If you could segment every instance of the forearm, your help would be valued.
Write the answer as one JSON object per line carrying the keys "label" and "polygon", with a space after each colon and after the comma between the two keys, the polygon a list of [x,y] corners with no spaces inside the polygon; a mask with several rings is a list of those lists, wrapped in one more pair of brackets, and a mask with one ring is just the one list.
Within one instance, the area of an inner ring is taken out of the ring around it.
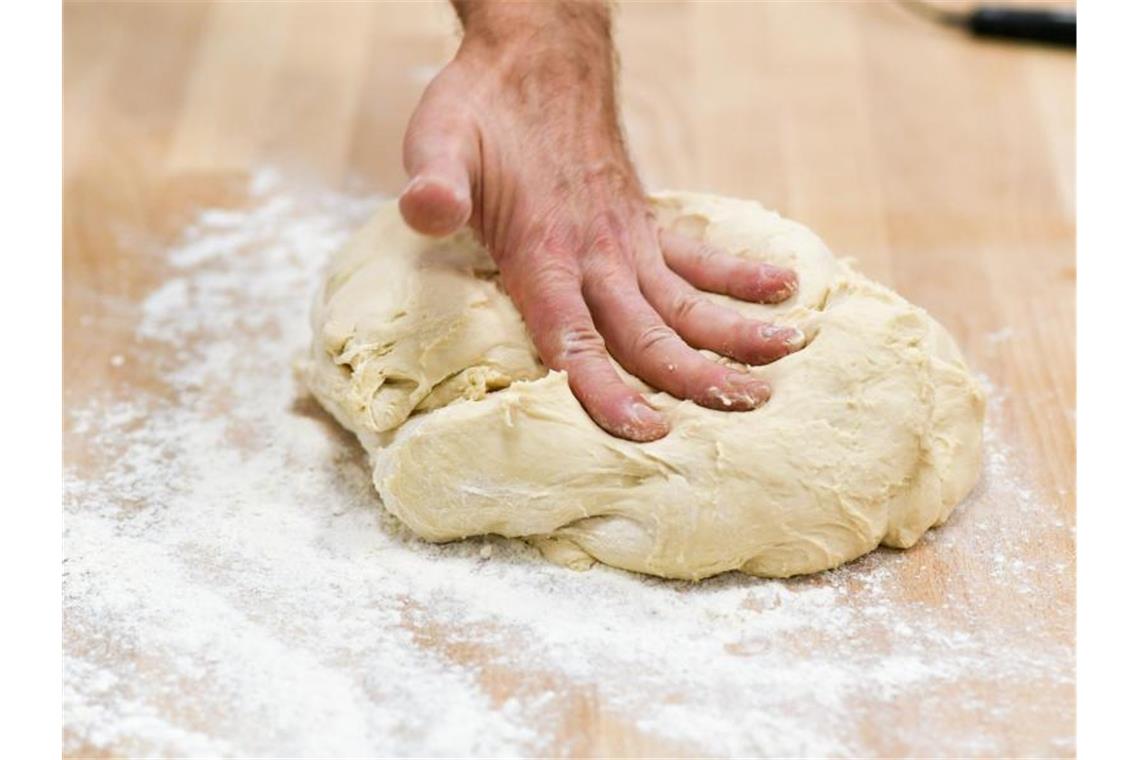
{"label": "forearm", "polygon": [[608,105],[613,99],[616,63],[610,33],[610,9],[607,3],[595,1],[553,0],[549,2],[504,2],[493,0],[452,0],[464,27],[464,37],[460,54],[476,59],[481,65],[500,72],[508,85],[529,89],[540,85],[545,100],[570,90],[592,92],[595,99],[600,97]]}
{"label": "forearm", "polygon": [[452,0],[464,26],[464,40],[458,55],[488,75],[481,84],[491,87],[496,108],[488,118],[497,118],[496,114],[525,115],[526,128],[540,124],[545,137],[566,147],[575,145],[574,153],[584,160],[576,169],[583,177],[607,175],[626,181],[635,180],[636,174],[629,162],[621,132],[616,95],[616,59],[610,35],[610,7],[606,2],[562,0],[547,2],[497,2],[493,0]]}
{"label": "forearm", "polygon": [[610,41],[610,6],[603,0],[550,0],[546,2],[506,2],[499,0],[451,0],[464,28],[466,38],[473,38],[480,43],[496,47],[519,42],[535,47],[561,47],[567,44],[612,52]]}

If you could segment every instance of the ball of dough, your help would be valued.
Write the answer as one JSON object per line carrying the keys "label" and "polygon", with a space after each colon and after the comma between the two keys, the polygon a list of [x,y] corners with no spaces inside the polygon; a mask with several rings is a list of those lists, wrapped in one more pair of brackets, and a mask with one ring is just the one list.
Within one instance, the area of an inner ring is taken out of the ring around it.
{"label": "ball of dough", "polygon": [[927,313],[833,257],[813,232],[752,202],[688,193],[662,193],[652,199],[660,225],[709,242],[733,253],[793,268],[800,277],[800,291],[784,304],[764,305],[708,296],[749,316],[799,327],[809,338],[805,349],[750,372],[770,382],[773,397],[763,406],[750,412],[720,412],[658,393],[625,374],[670,419],[671,433],[652,443],[636,443],[611,437],[594,424],[571,393],[565,374],[543,367],[489,256],[467,231],[439,241],[418,235],[404,225],[394,202],[385,206],[333,260],[312,312],[314,340],[301,369],[314,396],[369,450],[382,503],[418,535],[435,542],[491,533],[532,540],[553,560],[581,568],[595,560],[626,569],[672,578],[698,579],[730,570],[781,577],[827,569],[863,555],[878,546],[909,547],[930,527],[940,524],[972,487],[979,474],[984,398],[951,338]]}

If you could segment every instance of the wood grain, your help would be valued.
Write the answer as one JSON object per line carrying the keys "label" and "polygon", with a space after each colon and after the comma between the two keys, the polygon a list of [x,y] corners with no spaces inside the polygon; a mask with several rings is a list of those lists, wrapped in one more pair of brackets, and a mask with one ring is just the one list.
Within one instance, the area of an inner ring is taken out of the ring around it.
{"label": "wood grain", "polygon": [[[974,365],[1006,398],[1004,435],[1024,457],[1059,518],[1071,526],[1075,501],[1074,316],[1074,55],[1068,51],[978,42],[925,22],[890,2],[738,3],[628,3],[617,10],[623,107],[629,139],[648,184],[755,198],[816,230],[832,248],[927,309],[950,329]],[[70,3],[64,7],[65,404],[78,404],[104,384],[147,387],[147,377],[113,374],[107,360],[130,339],[136,302],[166,274],[157,258],[138,254],[166,244],[198,207],[225,203],[248,172],[268,162],[326,185],[397,194],[404,179],[398,152],[403,128],[422,88],[457,45],[457,25],[445,3],[232,3]],[[557,731],[569,755],[687,754],[609,716],[584,692],[569,703]],[[1072,643],[1072,583],[1040,589],[1041,622]],[[552,674],[487,675],[496,699],[540,687]],[[425,644],[459,663],[481,655],[449,640],[447,631],[419,630]],[[1008,753],[1039,752],[1055,725],[1010,733]],[[938,598],[940,582],[968,572],[966,556],[908,591],[919,598]],[[1035,549],[1038,558],[1073,557],[1073,540],[1067,531]],[[885,755],[908,752],[869,725],[869,741]],[[1002,609],[1003,589],[977,589],[977,604]],[[1071,689],[1059,691],[1053,715],[1071,721]],[[85,454],[74,436],[67,449],[72,465]],[[919,719],[904,708],[892,720]]]}

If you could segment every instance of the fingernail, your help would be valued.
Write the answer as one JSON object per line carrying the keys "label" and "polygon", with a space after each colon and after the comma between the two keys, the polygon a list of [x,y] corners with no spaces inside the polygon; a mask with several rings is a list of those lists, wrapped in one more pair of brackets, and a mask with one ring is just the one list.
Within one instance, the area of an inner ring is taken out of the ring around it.
{"label": "fingernail", "polygon": [[770,394],[769,387],[765,382],[745,373],[734,373],[726,375],[725,383],[729,390],[735,396],[735,400],[746,401],[754,407],[767,400]]}
{"label": "fingernail", "polygon": [[765,294],[765,301],[771,303],[784,301],[796,292],[798,288],[798,279],[793,272],[778,266],[762,263],[760,267],[762,280],[776,280],[780,282],[779,288]]}
{"label": "fingernail", "polygon": [[463,192],[450,183],[436,178],[419,175],[410,180],[402,192],[399,201],[401,211],[410,224],[416,229],[426,234],[439,235],[453,232],[466,222],[470,212],[470,204]]}
{"label": "fingernail", "polygon": [[802,331],[797,328],[768,324],[761,328],[760,333],[762,338],[767,339],[778,339],[787,347],[791,350],[797,350],[805,345],[806,341],[806,337]]}
{"label": "fingernail", "polygon": [[406,184],[400,195],[400,198],[406,196],[419,187],[424,184],[424,179],[420,176],[416,176],[411,178]]}
{"label": "fingernail", "polygon": [[643,403],[635,402],[630,405],[629,414],[633,421],[634,425],[623,425],[621,429],[621,435],[635,441],[642,442],[648,442],[660,438],[668,433],[668,426],[664,415]]}
{"label": "fingernail", "polygon": [[760,329],[761,337],[768,339],[774,338],[779,336],[787,329],[778,325],[770,324],[766,324]]}
{"label": "fingernail", "polygon": [[663,416],[656,410],[643,403],[636,402],[631,405],[631,410],[630,415],[635,421],[641,424],[658,424],[664,421]]}
{"label": "fingernail", "polygon": [[447,192],[456,203],[462,202],[466,194],[464,190],[445,180],[428,175],[417,175],[409,180],[401,193],[401,198],[424,187],[433,185]]}

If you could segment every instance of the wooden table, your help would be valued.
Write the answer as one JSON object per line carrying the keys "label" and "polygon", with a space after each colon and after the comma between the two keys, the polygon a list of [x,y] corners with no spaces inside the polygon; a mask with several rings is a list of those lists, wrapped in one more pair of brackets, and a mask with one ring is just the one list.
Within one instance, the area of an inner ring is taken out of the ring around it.
{"label": "wooden table", "polygon": [[[892,3],[691,3],[624,4],[617,13],[624,114],[629,141],[648,184],[755,198],[816,230],[836,252],[857,258],[861,268],[932,312],[956,336],[972,363],[1006,398],[999,431],[1032,469],[1032,479],[1066,527],[1074,520],[1074,54],[1070,51],[984,43],[930,24]],[[237,179],[268,163],[321,185],[397,194],[404,180],[398,149],[404,126],[424,84],[457,45],[457,24],[443,3],[73,3],[65,5],[65,304],[65,403],[77,406],[108,381],[109,360],[130,337],[132,322],[114,319],[114,304],[135,302],[154,288],[161,269],[122,244],[122,229],[168,241],[199,207],[226,203]],[[1072,684],[1052,695],[1046,721],[1012,718],[1002,754],[1059,751],[1045,739],[1072,732]],[[1059,642],[1072,643],[1074,604],[1071,576],[1039,590],[1038,606]],[[1075,546],[1069,529],[1049,533],[1033,547],[1033,558],[1072,562]],[[652,752],[661,748],[649,738],[639,742],[587,741],[574,747],[580,753]],[[67,460],[74,467],[88,456],[82,434],[68,432]],[[998,616],[1009,600],[999,588],[984,595]],[[885,738],[876,745],[885,753],[907,751]],[[581,730],[597,728],[586,711]],[[89,314],[106,316],[93,329]],[[968,569],[944,567],[947,577]]]}

